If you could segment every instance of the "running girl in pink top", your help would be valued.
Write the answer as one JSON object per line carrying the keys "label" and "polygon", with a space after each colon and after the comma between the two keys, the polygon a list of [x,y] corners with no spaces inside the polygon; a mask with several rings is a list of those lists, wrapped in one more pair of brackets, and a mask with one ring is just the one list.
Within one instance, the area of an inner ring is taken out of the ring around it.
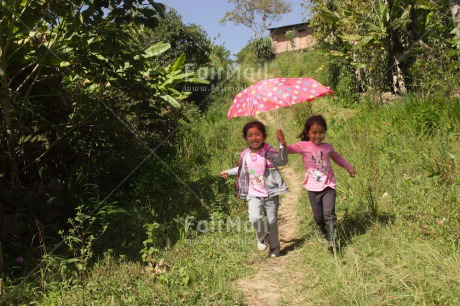
{"label": "running girl in pink top", "polygon": [[[265,142],[267,137],[265,125],[258,121],[251,121],[244,126],[243,131],[243,135],[248,145],[246,149],[241,152],[238,162],[233,168],[221,171],[220,175],[226,179],[230,176],[236,176],[238,198],[248,200],[248,206],[249,220],[256,231],[257,244],[257,248],[262,251],[270,246],[270,257],[276,257],[280,256],[280,245],[278,237],[278,229],[277,216],[279,204],[279,196],[289,191],[277,167],[286,165],[288,161],[287,151],[283,148],[278,151]],[[262,228],[263,213],[265,213],[265,226]]]}
{"label": "running girl in pink top", "polygon": [[336,235],[335,192],[336,184],[333,171],[330,160],[332,159],[336,164],[346,169],[351,177],[355,177],[355,171],[340,154],[336,152],[331,144],[327,143],[323,143],[327,129],[327,125],[325,120],[320,114],[307,119],[304,129],[300,135],[301,141],[287,146],[282,130],[277,133],[279,143],[287,147],[288,154],[301,154],[306,172],[305,179],[303,183],[304,188],[308,190],[309,199],[311,204],[315,222],[319,227],[322,234],[326,236],[328,243],[328,248],[332,251],[335,247]]}

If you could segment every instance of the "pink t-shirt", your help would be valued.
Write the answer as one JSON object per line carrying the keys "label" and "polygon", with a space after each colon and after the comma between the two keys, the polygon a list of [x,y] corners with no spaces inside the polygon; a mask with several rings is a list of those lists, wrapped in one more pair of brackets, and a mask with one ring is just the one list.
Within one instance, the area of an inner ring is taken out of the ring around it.
{"label": "pink t-shirt", "polygon": [[328,187],[335,189],[336,185],[333,170],[331,166],[330,159],[331,159],[338,165],[350,171],[352,168],[341,155],[336,152],[331,144],[327,143],[323,143],[317,145],[309,141],[301,141],[288,146],[286,151],[290,154],[301,154],[303,162],[305,166],[306,174],[303,184],[304,188],[310,191],[321,191]]}
{"label": "pink t-shirt", "polygon": [[249,184],[248,195],[259,197],[268,197],[268,193],[265,187],[264,177],[264,173],[266,165],[266,160],[264,156],[264,150],[260,150],[257,154],[253,155],[249,151],[245,159],[249,174]]}

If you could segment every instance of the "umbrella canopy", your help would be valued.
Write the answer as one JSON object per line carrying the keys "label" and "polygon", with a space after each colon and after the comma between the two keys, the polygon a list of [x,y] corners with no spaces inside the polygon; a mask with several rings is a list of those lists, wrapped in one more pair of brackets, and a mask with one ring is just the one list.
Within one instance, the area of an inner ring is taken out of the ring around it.
{"label": "umbrella canopy", "polygon": [[334,93],[331,89],[321,84],[312,78],[275,78],[260,81],[248,87],[236,95],[230,108],[227,114],[229,118],[241,116],[246,116],[250,117],[264,112],[283,107],[290,106],[297,103],[306,102],[310,102],[319,97]]}

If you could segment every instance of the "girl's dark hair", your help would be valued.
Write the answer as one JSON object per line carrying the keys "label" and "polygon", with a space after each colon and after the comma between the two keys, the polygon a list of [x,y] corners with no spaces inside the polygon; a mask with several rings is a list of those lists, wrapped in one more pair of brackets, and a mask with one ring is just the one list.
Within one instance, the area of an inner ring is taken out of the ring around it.
{"label": "girl's dark hair", "polygon": [[266,128],[264,124],[258,121],[252,121],[248,123],[243,127],[243,136],[245,140],[246,138],[246,136],[249,129],[255,127],[265,136],[263,137],[267,137],[266,132]]}
{"label": "girl's dark hair", "polygon": [[309,117],[305,123],[305,125],[303,131],[298,136],[301,140],[302,141],[309,141],[308,133],[312,125],[317,124],[323,126],[324,130],[327,131],[327,125],[325,119],[320,115],[316,115]]}

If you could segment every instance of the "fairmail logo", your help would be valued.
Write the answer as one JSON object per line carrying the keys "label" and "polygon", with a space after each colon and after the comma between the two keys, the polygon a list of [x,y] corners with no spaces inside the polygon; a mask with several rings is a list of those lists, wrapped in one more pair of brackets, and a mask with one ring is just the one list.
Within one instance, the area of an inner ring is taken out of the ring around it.
{"label": "fairmail logo", "polygon": [[269,78],[268,69],[268,63],[258,64],[257,67],[247,67],[243,69],[240,65],[233,66],[229,64],[225,67],[202,67],[194,71],[194,64],[185,64],[185,73],[190,73],[194,72],[196,77],[205,80],[227,80],[236,74],[237,80],[245,79],[251,81],[255,79],[265,79]]}

